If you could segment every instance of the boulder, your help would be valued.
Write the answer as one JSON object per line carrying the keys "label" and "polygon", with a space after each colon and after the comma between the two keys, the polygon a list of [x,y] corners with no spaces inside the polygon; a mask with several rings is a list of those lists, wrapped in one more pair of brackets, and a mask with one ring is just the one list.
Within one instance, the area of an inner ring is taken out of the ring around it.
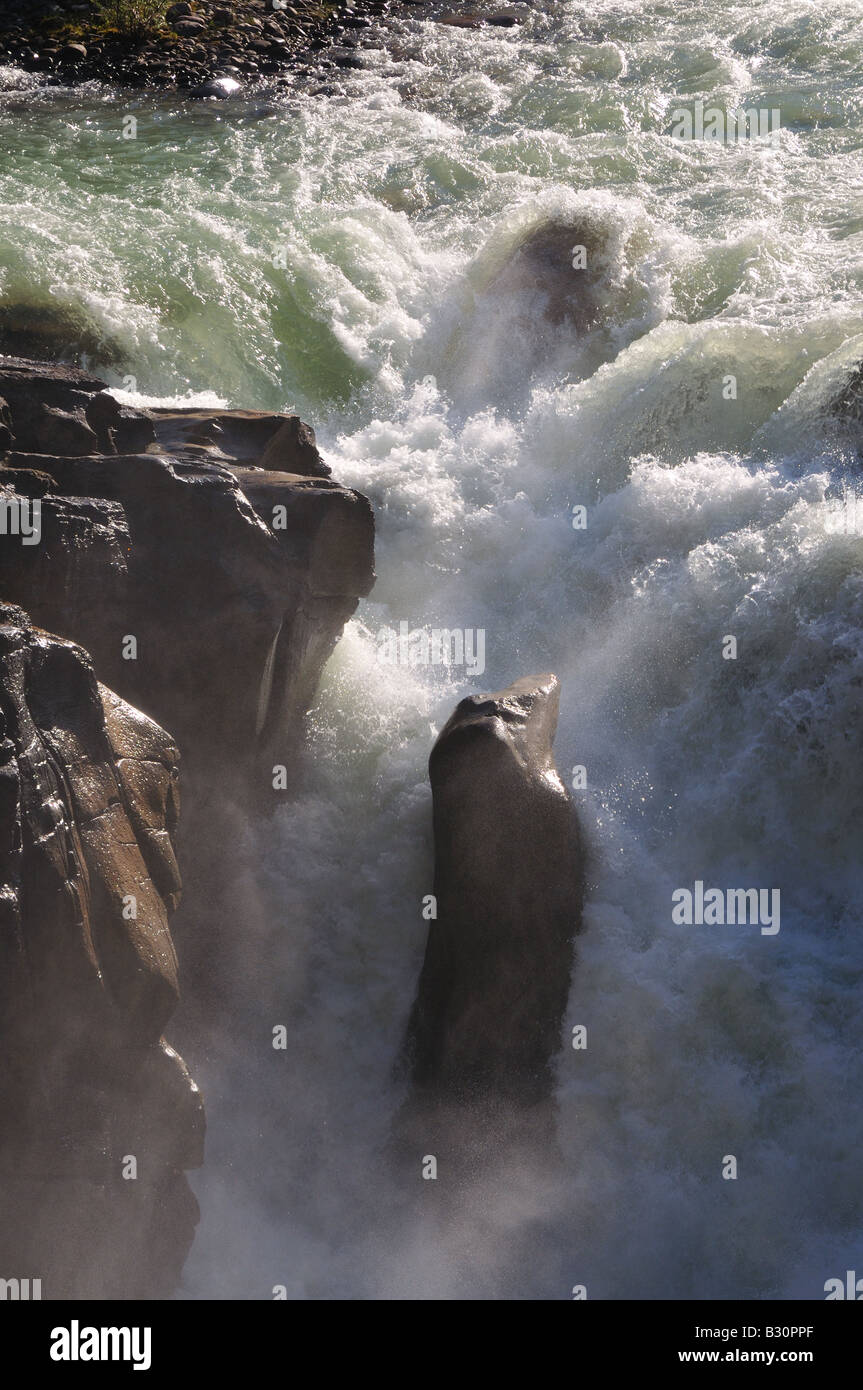
{"label": "boulder", "polygon": [[[291,760],[324,664],[359,599],[373,585],[373,516],[366,498],[329,480],[311,431],[296,416],[237,411],[136,411],[119,406],[99,382],[64,368],[34,372],[0,359],[0,394],[9,401],[9,427],[16,447],[6,453],[0,479],[10,497],[41,489],[43,542],[25,548],[16,537],[5,537],[0,548],[0,580],[4,597],[28,609],[36,622],[85,646],[110,687],[175,734],[190,768],[244,779],[251,769]],[[70,441],[50,432],[42,411],[46,400],[77,427],[86,427],[99,447],[83,453],[44,447]],[[121,439],[149,437],[145,452],[117,452]]]}
{"label": "boulder", "polygon": [[[601,321],[608,293],[608,275],[613,255],[609,230],[591,213],[580,217],[549,219],[524,234],[511,249],[507,261],[493,278],[488,288],[497,296],[517,307],[522,300],[531,314],[537,315],[537,295],[541,298],[543,317],[552,324],[565,324],[578,334],[584,334]],[[574,268],[575,250],[584,247],[585,268]]]}
{"label": "boulder", "polygon": [[218,76],[209,79],[191,91],[190,96],[203,99],[213,98],[218,99],[227,99],[241,92],[242,84],[234,78],[229,76]]}
{"label": "boulder", "polygon": [[329,477],[331,471],[318,452],[314,431],[296,415],[243,410],[217,411],[194,408],[156,408],[148,412],[159,445],[166,453],[177,454],[193,449],[210,461],[244,467],[259,467],[306,476]]}
{"label": "boulder", "polygon": [[44,1298],[146,1298],[166,1296],[173,1290],[193,1237],[198,1211],[183,1171],[202,1162],[204,1122],[200,1095],[183,1063],[162,1037],[178,999],[177,962],[168,922],[181,886],[172,844],[178,813],[178,752],[169,734],[98,683],[89,656],[80,647],[41,631],[15,606],[0,605],[0,1028],[4,1063],[0,1079],[0,1266],[10,1277],[41,1276]]}
{"label": "boulder", "polygon": [[442,25],[464,29],[480,29],[485,22],[483,16],[475,13],[458,14],[450,12],[438,17],[437,22]]}
{"label": "boulder", "polygon": [[524,678],[496,694],[464,698],[440,734],[430,758],[434,826],[436,919],[432,922],[408,1035],[408,1053],[416,1092],[445,1101],[536,1105],[549,1097],[570,984],[575,936],[581,925],[584,867],[582,840],[574,810],[553,762],[552,743],[558,716],[559,684],[553,674]]}
{"label": "boulder", "polygon": [[156,439],[153,426],[146,414],[125,409],[108,392],[104,382],[76,368],[52,363],[40,363],[13,357],[1,357],[0,362],[0,395],[8,404],[17,451],[38,454],[78,455],[101,452],[114,453],[119,449],[145,448]]}

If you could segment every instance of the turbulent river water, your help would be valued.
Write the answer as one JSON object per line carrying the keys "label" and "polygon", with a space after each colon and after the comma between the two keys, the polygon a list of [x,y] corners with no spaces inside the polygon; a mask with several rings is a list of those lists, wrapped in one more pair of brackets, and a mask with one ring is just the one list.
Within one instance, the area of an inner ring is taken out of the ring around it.
{"label": "turbulent river water", "polygon": [[[591,1298],[824,1297],[824,1280],[863,1267],[860,1083],[863,520],[852,431],[828,407],[863,354],[863,6],[856,2],[542,3],[515,29],[454,30],[408,12],[367,35],[361,67],[237,104],[192,105],[98,90],[48,93],[9,69],[0,71],[0,317],[27,317],[88,346],[89,362],[135,399],[296,409],[313,424],[336,477],[370,495],[378,517],[378,582],[331,659],[313,717],[311,771],[295,804],[242,830],[236,938],[274,977],[266,1007],[237,1018],[234,1061],[188,1056],[209,1098],[211,1166],[194,1180],[204,1215],[184,1281],[184,1297],[288,1297],[565,1298],[581,1283]],[[425,946],[420,899],[432,889],[428,748],[457,698],[543,669],[557,672],[563,688],[555,757],[566,780],[583,764],[588,786],[573,792],[593,848],[588,903],[565,1031],[586,1024],[588,1049],[561,1048],[557,1087],[561,1162],[542,1173],[515,1164],[450,1223],[407,1201],[389,1218],[383,1148],[401,1093],[391,1074]],[[400,622],[485,630],[485,673],[391,666],[378,660],[377,630]],[[674,924],[670,894],[701,879],[709,886],[780,888],[782,930]],[[704,106],[778,109],[782,126],[768,138],[717,142],[672,137],[673,111]],[[552,248],[586,243],[597,276],[595,321],[585,334],[560,307],[579,271],[550,253],[526,270],[517,248],[535,232]],[[269,1179],[258,1184],[260,1116],[276,1091],[287,1121],[267,1136]],[[270,1048],[272,1024],[289,1026],[287,1053]],[[725,1156],[737,1157],[737,1180],[722,1179]]]}

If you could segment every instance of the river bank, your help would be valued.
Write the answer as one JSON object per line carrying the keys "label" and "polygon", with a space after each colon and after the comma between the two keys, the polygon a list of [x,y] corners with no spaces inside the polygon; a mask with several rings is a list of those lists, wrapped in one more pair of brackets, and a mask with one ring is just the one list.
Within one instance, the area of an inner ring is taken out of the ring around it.
{"label": "river bank", "polygon": [[44,76],[48,81],[68,86],[95,80],[141,88],[193,88],[215,74],[229,76],[240,82],[275,79],[289,67],[298,65],[335,39],[361,32],[389,8],[389,0],[290,0],[274,5],[271,0],[192,1],[167,6],[164,20],[155,19],[138,33],[123,30],[105,6],[62,0],[56,3],[34,5],[26,15],[17,4],[0,3],[0,61]]}
{"label": "river bank", "polygon": [[[94,81],[148,90],[189,90],[199,96],[226,97],[261,82],[271,86],[313,66],[362,67],[358,50],[376,42],[375,23],[391,13],[404,17],[415,12],[454,29],[512,28],[524,21],[527,5],[455,7],[426,0],[315,0],[186,0],[166,6],[164,13],[136,31],[121,28],[110,4],[55,0],[34,6],[25,17],[11,0],[0,0],[0,63],[39,75],[47,84],[71,87]],[[228,78],[228,86],[206,87],[213,78]]]}

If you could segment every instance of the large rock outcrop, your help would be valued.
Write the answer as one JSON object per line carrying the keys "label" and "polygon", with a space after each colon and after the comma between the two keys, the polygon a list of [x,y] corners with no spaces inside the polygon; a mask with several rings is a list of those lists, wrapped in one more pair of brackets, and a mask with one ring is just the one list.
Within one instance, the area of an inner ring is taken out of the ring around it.
{"label": "large rock outcrop", "polygon": [[0,604],[0,1095],[0,1269],[6,1278],[41,1278],[43,1298],[152,1298],[172,1292],[193,1237],[198,1208],[183,1171],[202,1162],[204,1124],[201,1098],[183,1063],[162,1037],[178,999],[177,963],[167,919],[178,901],[180,882],[171,841],[177,818],[177,748],[166,732],[97,681],[91,661],[82,648],[41,631],[17,607]]}
{"label": "large rock outcrop", "polygon": [[358,601],[373,585],[373,515],[365,497],[332,481],[316,447],[313,432],[295,416],[243,411],[135,410],[119,405],[99,380],[75,369],[0,358],[0,496],[39,501],[43,530],[39,545],[0,544],[0,595],[28,609],[34,621],[85,646],[106,683],[173,732],[189,765],[225,776],[229,765],[247,776],[250,766],[290,762],[325,662]]}
{"label": "large rock outcrop", "polygon": [[551,1094],[553,1060],[559,1050],[572,970],[574,937],[580,926],[583,889],[583,848],[574,810],[553,762],[552,744],[558,717],[559,683],[553,674],[522,678],[503,692],[463,699],[439,736],[429,760],[434,810],[436,920],[432,921],[407,1043],[416,1095],[450,1104],[476,1103],[489,1108],[538,1104]]}

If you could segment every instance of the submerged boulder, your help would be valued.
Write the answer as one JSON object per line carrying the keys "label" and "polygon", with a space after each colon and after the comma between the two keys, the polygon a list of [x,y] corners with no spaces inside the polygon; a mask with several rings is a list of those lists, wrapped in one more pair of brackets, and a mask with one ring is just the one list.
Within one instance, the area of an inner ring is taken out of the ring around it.
{"label": "submerged boulder", "polygon": [[241,83],[233,77],[227,76],[217,76],[210,79],[191,90],[190,96],[201,99],[227,99],[240,93],[242,89]]}

